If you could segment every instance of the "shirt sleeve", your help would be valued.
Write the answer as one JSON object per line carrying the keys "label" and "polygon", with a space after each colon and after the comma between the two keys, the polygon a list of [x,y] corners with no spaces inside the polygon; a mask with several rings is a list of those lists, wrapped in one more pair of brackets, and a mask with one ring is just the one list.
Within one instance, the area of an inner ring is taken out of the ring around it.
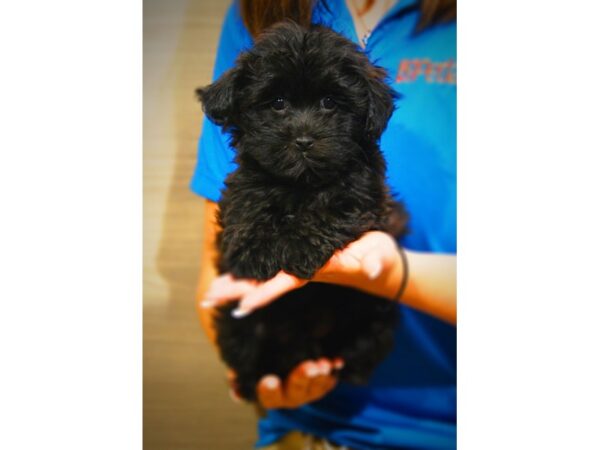
{"label": "shirt sleeve", "polygon": [[[220,127],[214,124],[204,116],[201,135],[198,145],[198,156],[196,166],[190,184],[191,191],[214,202],[219,201],[224,180],[229,173],[235,169],[234,152],[229,143],[229,135],[222,132]],[[238,54],[252,45],[252,39],[244,25],[240,13],[239,2],[235,0],[227,11],[222,28],[217,53],[213,75],[213,80],[218,79],[222,74],[233,66]]]}

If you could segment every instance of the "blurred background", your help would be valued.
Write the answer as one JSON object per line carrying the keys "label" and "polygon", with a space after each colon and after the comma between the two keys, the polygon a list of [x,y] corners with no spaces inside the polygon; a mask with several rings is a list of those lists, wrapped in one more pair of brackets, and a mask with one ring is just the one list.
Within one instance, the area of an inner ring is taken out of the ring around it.
{"label": "blurred background", "polygon": [[210,83],[220,29],[229,0],[143,0],[143,16],[144,182],[144,345],[143,351],[144,387],[144,450],[223,449],[249,449],[254,445],[256,420],[253,409],[247,405],[232,403],[227,393],[223,367],[200,327],[194,305],[201,244],[200,225],[202,220],[203,200],[190,192],[188,186],[196,159],[196,148],[202,120],[201,108],[194,96],[194,88]]}

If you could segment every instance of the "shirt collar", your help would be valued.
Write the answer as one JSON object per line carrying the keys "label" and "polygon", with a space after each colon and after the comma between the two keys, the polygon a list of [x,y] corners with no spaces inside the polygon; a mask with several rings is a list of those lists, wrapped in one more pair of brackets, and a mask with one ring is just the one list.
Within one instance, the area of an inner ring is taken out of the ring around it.
{"label": "shirt collar", "polygon": [[[345,0],[319,0],[314,8],[312,20],[313,23],[319,23],[331,27],[345,36],[354,42],[358,44],[358,37],[353,22],[352,16],[348,8]],[[405,14],[415,11],[418,7],[420,0],[398,0],[383,17],[378,25],[379,26],[384,22],[396,17],[397,18]]]}

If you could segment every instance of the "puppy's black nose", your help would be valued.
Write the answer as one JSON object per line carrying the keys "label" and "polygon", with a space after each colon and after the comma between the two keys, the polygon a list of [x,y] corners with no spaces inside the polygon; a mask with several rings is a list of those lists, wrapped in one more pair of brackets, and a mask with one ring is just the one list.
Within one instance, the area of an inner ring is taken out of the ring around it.
{"label": "puppy's black nose", "polygon": [[306,136],[297,137],[295,142],[297,146],[300,150],[305,151],[309,149],[313,146],[314,140],[310,137]]}

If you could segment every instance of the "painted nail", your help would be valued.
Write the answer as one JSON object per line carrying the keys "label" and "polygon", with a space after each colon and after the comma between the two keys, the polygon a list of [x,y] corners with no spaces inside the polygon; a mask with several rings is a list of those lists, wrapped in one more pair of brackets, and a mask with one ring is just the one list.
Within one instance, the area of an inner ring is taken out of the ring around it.
{"label": "painted nail", "polygon": [[338,369],[342,369],[344,366],[344,362],[342,361],[336,361],[334,364],[334,368],[340,370]]}
{"label": "painted nail", "polygon": [[320,364],[320,374],[323,375],[329,375],[330,373],[330,366],[326,364],[322,364],[321,366]]}
{"label": "painted nail", "polygon": [[375,266],[369,271],[369,279],[373,280],[379,276],[382,268],[381,263],[377,262]]}
{"label": "painted nail", "polygon": [[314,377],[320,374],[321,372],[319,366],[312,364],[305,368],[305,374],[309,377]]}
{"label": "painted nail", "polygon": [[266,376],[263,382],[264,386],[269,389],[276,389],[279,385],[279,381],[277,377],[275,376]]}
{"label": "painted nail", "polygon": [[237,308],[233,310],[231,314],[233,318],[242,318],[250,314],[252,312],[249,310],[245,310],[238,308]]}

